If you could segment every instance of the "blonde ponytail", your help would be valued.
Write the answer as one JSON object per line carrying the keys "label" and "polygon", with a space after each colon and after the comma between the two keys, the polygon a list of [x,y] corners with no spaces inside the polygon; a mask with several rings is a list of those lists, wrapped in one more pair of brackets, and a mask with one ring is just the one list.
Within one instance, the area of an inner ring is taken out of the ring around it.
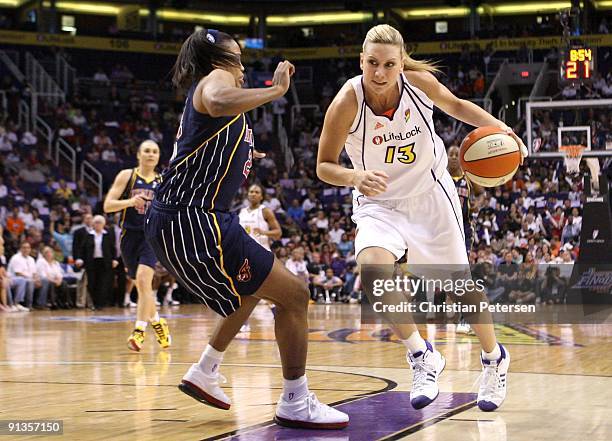
{"label": "blonde ponytail", "polygon": [[406,51],[404,41],[400,32],[392,26],[386,24],[383,24],[372,27],[367,33],[362,47],[364,51],[367,43],[389,44],[401,48],[403,67],[404,70],[419,71],[426,71],[432,73],[437,73],[439,70],[435,63],[430,60],[414,60]]}

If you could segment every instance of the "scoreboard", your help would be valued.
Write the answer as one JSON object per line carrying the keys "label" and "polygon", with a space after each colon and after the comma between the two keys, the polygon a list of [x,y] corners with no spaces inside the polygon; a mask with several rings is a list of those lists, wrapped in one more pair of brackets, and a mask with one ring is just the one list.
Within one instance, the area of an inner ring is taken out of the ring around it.
{"label": "scoreboard", "polygon": [[576,45],[566,49],[560,53],[560,74],[562,83],[583,83],[590,82],[595,72],[595,66],[596,58],[595,49],[581,45]]}

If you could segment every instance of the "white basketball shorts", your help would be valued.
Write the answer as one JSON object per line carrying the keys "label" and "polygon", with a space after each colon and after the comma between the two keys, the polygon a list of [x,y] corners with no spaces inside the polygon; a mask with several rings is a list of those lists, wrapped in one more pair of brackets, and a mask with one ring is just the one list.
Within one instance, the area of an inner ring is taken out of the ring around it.
{"label": "white basketball shorts", "polygon": [[355,255],[358,256],[361,251],[369,247],[379,247],[388,250],[399,260],[407,252],[407,264],[412,265],[435,265],[440,264],[465,265],[469,263],[465,245],[462,215],[460,201],[453,180],[448,172],[444,171],[430,191],[406,199],[377,201],[358,194],[353,196],[353,213],[352,220],[357,224],[357,233],[355,241]]}

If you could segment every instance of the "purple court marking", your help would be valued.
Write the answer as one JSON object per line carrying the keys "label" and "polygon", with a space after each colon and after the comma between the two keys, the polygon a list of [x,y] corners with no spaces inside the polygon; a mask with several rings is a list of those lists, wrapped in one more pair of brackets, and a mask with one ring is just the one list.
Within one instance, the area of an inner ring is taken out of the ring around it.
{"label": "purple court marking", "polygon": [[233,441],[269,441],[273,440],[346,441],[371,441],[386,437],[424,423],[428,421],[447,417],[443,415],[475,401],[477,394],[469,393],[440,393],[438,397],[432,404],[421,410],[414,410],[410,404],[409,392],[401,392],[389,391],[336,406],[336,408],[349,414],[351,420],[349,426],[342,430],[307,430],[286,428],[274,424],[236,435],[226,439]]}

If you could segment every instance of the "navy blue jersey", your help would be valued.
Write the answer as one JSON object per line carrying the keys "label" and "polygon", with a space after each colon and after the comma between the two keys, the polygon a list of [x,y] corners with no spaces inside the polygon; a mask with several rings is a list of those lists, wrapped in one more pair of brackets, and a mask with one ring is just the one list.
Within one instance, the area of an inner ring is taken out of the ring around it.
{"label": "navy blue jersey", "polygon": [[236,116],[213,117],[201,113],[194,109],[192,101],[196,83],[189,90],[174,147],[174,151],[169,166],[163,174],[162,182],[155,199],[165,204],[182,207],[198,207],[208,211],[216,211],[227,212],[231,205],[233,198],[248,175],[252,165],[252,152],[254,144],[253,134],[247,117],[244,113]]}
{"label": "navy blue jersey", "polygon": [[148,200],[144,208],[139,210],[133,207],[130,207],[123,210],[121,221],[121,227],[123,231],[129,230],[132,231],[143,231],[144,223],[144,215],[154,197],[155,191],[159,184],[161,177],[157,173],[153,179],[148,180],[141,175],[137,169],[133,169],[129,182],[125,190],[122,199],[128,199],[137,195],[141,195]]}
{"label": "navy blue jersey", "polygon": [[471,245],[473,236],[473,228],[472,224],[470,200],[471,194],[471,186],[464,174],[452,177],[455,184],[460,201],[465,235],[466,239],[466,244],[469,244],[468,249]]}

